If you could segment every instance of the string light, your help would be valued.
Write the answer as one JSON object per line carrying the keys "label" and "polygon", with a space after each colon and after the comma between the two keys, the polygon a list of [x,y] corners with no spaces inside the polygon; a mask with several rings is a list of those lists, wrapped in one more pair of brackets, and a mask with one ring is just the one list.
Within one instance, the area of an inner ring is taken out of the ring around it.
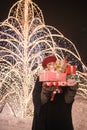
{"label": "string light", "polygon": [[[87,79],[83,72],[81,72],[81,66],[85,66],[86,69],[86,67],[82,61],[78,52],[75,46],[70,40],[63,36],[63,34],[54,27],[46,25],[45,26],[44,18],[42,12],[38,6],[30,0],[19,0],[12,6],[9,12],[8,17],[6,20],[0,23],[0,104],[4,104],[4,102],[8,102],[10,105],[15,116],[24,118],[28,116],[33,116],[34,107],[33,104],[32,98],[32,94],[38,74],[38,70],[42,69],[41,63],[44,57],[48,56],[49,55],[54,54],[57,58],[62,59],[65,57],[74,64],[77,65],[77,71],[76,75],[79,76],[80,82],[80,86],[77,93],[87,98]],[[1,107],[4,105],[0,105]]]}

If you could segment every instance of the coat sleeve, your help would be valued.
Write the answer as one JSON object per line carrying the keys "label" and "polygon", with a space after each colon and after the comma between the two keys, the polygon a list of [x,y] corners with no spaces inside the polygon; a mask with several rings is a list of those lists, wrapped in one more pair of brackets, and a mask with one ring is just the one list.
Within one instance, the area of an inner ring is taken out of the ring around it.
{"label": "coat sleeve", "polygon": [[76,94],[78,88],[78,84],[77,82],[74,86],[68,87],[67,88],[64,98],[65,98],[65,102],[68,103],[68,104],[73,102],[74,100],[74,98]]}

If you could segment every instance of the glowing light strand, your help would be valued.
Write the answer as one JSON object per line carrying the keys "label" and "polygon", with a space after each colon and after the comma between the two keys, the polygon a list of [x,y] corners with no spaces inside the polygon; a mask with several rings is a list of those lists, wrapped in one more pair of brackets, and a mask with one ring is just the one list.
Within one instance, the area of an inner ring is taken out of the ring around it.
{"label": "glowing light strand", "polygon": [[67,57],[72,63],[77,65],[77,71],[76,75],[79,76],[80,82],[80,86],[77,93],[84,97],[85,98],[87,98],[87,79],[85,75],[81,72],[81,68],[78,68],[78,66],[84,66],[86,67],[82,61],[78,52],[74,44],[68,39],[64,37],[62,33],[55,28],[51,26],[45,25],[43,16],[42,12],[37,5],[30,0],[20,0],[14,4],[11,8],[9,12],[8,18],[0,24],[0,107],[2,107],[5,102],[9,103],[15,116],[17,117],[21,117],[23,118],[29,116],[33,116],[33,107],[32,94],[38,74],[38,70],[42,69],[41,64],[42,61],[44,57],[48,55],[53,54],[58,58],[63,59],[61,58]]}

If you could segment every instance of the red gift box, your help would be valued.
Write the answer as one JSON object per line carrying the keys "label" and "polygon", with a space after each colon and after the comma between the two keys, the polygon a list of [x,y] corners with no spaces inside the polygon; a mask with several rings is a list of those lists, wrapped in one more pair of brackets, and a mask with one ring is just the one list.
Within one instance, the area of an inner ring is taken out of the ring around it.
{"label": "red gift box", "polygon": [[76,66],[74,65],[67,65],[66,70],[66,74],[76,74]]}
{"label": "red gift box", "polygon": [[44,81],[42,82],[47,81],[56,81],[65,82],[66,80],[66,73],[58,73],[57,71],[51,72],[52,71],[48,71],[42,70],[44,71],[40,71],[39,74],[39,81]]}

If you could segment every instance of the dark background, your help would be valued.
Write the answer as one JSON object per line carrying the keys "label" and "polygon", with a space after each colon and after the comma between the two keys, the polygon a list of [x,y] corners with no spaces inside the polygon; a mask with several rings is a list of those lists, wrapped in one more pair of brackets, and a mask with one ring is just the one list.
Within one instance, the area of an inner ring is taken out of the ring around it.
{"label": "dark background", "polygon": [[[53,26],[59,30],[62,34],[74,43],[78,50],[83,62],[87,67],[87,6],[86,2],[83,1],[85,0],[80,1],[76,0],[77,1],[71,0],[67,1],[67,0],[64,2],[61,0],[33,0],[39,7],[42,10],[45,22],[46,25],[50,25]],[[4,21],[6,19],[10,8],[17,0],[0,0],[0,22]]]}

